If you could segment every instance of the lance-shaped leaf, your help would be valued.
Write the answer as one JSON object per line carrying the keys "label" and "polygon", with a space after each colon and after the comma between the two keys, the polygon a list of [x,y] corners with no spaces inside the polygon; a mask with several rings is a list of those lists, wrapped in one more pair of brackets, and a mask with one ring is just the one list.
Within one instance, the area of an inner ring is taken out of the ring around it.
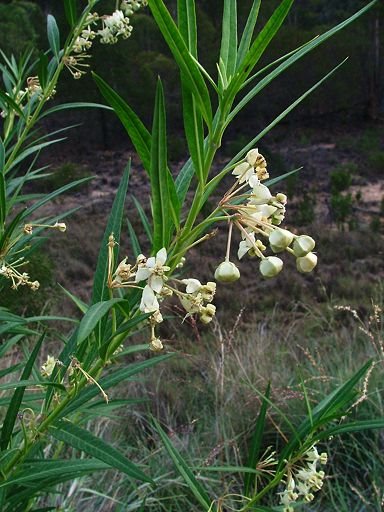
{"label": "lance-shaped leaf", "polygon": [[190,53],[186,44],[170,14],[162,0],[149,0],[149,5],[157,24],[177,63],[182,74],[185,78],[185,83],[196,100],[196,104],[200,111],[208,127],[210,127],[212,122],[212,111],[208,89],[198,66]]}
{"label": "lance-shaped leaf", "polygon": [[[5,450],[7,447],[11,437],[19,409],[22,402],[26,387],[23,386],[16,389],[9,404],[2,428],[1,435],[0,446],[1,450]],[[45,337],[43,333],[38,340],[29,358],[21,375],[20,380],[25,381],[30,377],[33,367],[35,361]]]}
{"label": "lance-shaped leaf", "polygon": [[[101,244],[94,279],[92,298],[92,304],[108,299],[107,279],[108,273],[108,251],[107,245],[109,237],[113,232],[115,240],[118,244],[120,240],[120,235],[124,209],[125,200],[127,192],[130,169],[130,160],[126,167],[116,195]],[[118,253],[118,245],[116,245],[114,249],[114,255],[116,260]]]}
{"label": "lance-shaped leaf", "polygon": [[237,54],[237,67],[241,65],[249,50],[258,16],[259,11],[261,3],[261,0],[254,0],[250,11],[247,20],[241,39],[239,47]]}
{"label": "lance-shaped leaf", "polygon": [[72,27],[76,24],[77,16],[77,0],[64,0],[64,4],[65,14],[70,27]]}
{"label": "lance-shaped leaf", "polygon": [[47,34],[50,47],[56,59],[59,59],[60,45],[60,38],[59,31],[56,20],[50,13],[47,17]]}
{"label": "lance-shaped leaf", "polygon": [[70,445],[74,448],[80,450],[112,467],[122,471],[130,477],[145,482],[153,483],[152,479],[147,476],[138,466],[130,461],[116,449],[106,443],[101,439],[95,436],[88,431],[77,426],[67,421],[62,420],[57,422],[49,428],[50,434],[56,439]]}
{"label": "lance-shaped leaf", "polygon": [[[194,96],[190,90],[187,77],[181,72],[182,93],[183,101],[183,116],[184,126],[189,152],[190,152],[197,178],[201,183],[203,180],[204,156],[204,135],[203,118],[197,106]],[[184,40],[192,56],[197,60],[197,41],[196,12],[194,0],[178,0],[178,21],[180,33]]]}
{"label": "lance-shaped leaf", "polygon": [[151,155],[151,166],[150,170],[153,228],[153,250],[156,251],[163,247],[168,247],[171,233],[171,197],[169,187],[169,180],[167,176],[169,172],[167,168],[167,147],[166,124],[166,119],[164,95],[162,84],[159,77],[156,92],[155,106],[152,132]]}
{"label": "lance-shaped leaf", "polygon": [[278,31],[289,12],[294,0],[283,0],[276,10],[274,12],[246,54],[236,73],[236,75],[229,85],[228,90],[228,101],[231,103],[241,87],[243,83],[249,75],[256,64],[259,60],[270,43]]}
{"label": "lance-shaped leaf", "polygon": [[107,301],[103,301],[92,305],[87,311],[81,320],[78,330],[77,335],[77,339],[76,343],[78,345],[83,341],[93,332],[97,325],[101,320],[115,304],[124,300],[124,299],[115,298]]}
{"label": "lance-shaped leaf", "polygon": [[222,24],[222,34],[220,52],[220,61],[223,67],[223,72],[225,72],[225,79],[229,81],[234,74],[236,66],[237,54],[237,0],[224,0]]}

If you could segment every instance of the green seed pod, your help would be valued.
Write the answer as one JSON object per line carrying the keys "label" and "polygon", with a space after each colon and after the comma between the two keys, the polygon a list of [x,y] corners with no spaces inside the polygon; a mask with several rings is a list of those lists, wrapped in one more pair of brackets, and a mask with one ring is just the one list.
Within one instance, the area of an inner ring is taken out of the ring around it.
{"label": "green seed pod", "polygon": [[317,257],[315,253],[309,252],[309,253],[302,257],[297,258],[296,262],[297,270],[302,273],[306,273],[310,272],[316,267],[317,263]]}
{"label": "green seed pod", "polygon": [[217,268],[214,275],[215,279],[220,282],[227,283],[237,281],[240,277],[240,272],[236,265],[229,261],[223,261]]}
{"label": "green seed pod", "polygon": [[315,248],[315,240],[311,237],[307,235],[302,235],[297,237],[294,241],[293,246],[293,250],[296,257],[302,257],[306,255]]}
{"label": "green seed pod", "polygon": [[279,274],[283,267],[283,262],[280,258],[273,256],[268,256],[260,262],[259,268],[261,273],[264,277],[270,278],[274,277]]}

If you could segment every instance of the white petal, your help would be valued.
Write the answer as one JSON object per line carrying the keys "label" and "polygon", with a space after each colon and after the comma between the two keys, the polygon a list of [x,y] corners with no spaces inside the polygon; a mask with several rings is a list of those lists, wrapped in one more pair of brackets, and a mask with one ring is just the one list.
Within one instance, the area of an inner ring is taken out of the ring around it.
{"label": "white petal", "polygon": [[139,282],[148,279],[148,278],[152,273],[149,269],[144,267],[140,267],[137,271],[135,278],[135,282]]}
{"label": "white petal", "polygon": [[247,254],[250,248],[248,241],[244,240],[239,243],[238,256],[239,260],[240,259],[246,254]]}
{"label": "white petal", "polygon": [[155,295],[155,294],[151,288],[147,285],[146,285],[143,290],[140,307],[140,311],[145,312],[150,312],[155,311],[159,309],[159,304]]}
{"label": "white petal", "polygon": [[149,285],[155,293],[160,293],[161,290],[163,286],[163,279],[161,276],[153,275],[152,275],[148,282]]}
{"label": "white petal", "polygon": [[149,268],[153,268],[155,266],[156,262],[156,261],[155,257],[152,257],[148,258],[148,259],[146,263],[146,267]]}
{"label": "white petal", "polygon": [[188,278],[190,279],[183,279],[182,281],[185,285],[186,283],[186,293],[191,294],[189,293],[194,293],[200,290],[202,286],[201,282],[199,280],[192,278]]}
{"label": "white petal", "polygon": [[164,265],[167,259],[167,253],[165,248],[161,248],[157,253],[156,258],[156,263],[160,265]]}

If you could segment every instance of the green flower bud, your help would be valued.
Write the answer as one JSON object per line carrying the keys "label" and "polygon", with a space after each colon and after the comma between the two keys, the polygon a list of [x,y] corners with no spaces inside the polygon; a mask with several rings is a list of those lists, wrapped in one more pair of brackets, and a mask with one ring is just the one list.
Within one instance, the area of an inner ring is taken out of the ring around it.
{"label": "green flower bud", "polygon": [[302,235],[295,238],[293,245],[293,250],[296,257],[300,257],[304,256],[314,249],[315,245],[315,242],[313,238],[307,235]]}
{"label": "green flower bud", "polygon": [[[293,239],[293,235],[290,231],[280,228],[275,228],[269,236],[269,241],[272,247],[278,248],[282,250],[286,249],[291,243]],[[279,251],[273,251],[276,252],[281,252]]]}
{"label": "green flower bud", "polygon": [[310,272],[316,267],[317,263],[317,257],[315,253],[309,252],[309,253],[302,257],[297,258],[296,262],[297,270],[302,273],[305,273]]}
{"label": "green flower bud", "polygon": [[227,283],[234,282],[240,278],[240,272],[236,265],[229,261],[223,261],[217,268],[214,275],[216,281]]}
{"label": "green flower bud", "polygon": [[279,274],[282,269],[283,265],[283,261],[279,258],[274,256],[268,256],[260,262],[260,266],[259,267],[261,274],[265,277],[270,278],[274,277]]}

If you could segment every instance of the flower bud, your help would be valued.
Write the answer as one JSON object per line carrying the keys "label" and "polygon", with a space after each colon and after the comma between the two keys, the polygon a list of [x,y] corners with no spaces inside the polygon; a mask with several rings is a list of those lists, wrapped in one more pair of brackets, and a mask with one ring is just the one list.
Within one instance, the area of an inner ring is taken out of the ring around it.
{"label": "flower bud", "polygon": [[287,197],[286,195],[282,193],[278,193],[276,196],[276,200],[282,204],[285,205],[287,202]]}
{"label": "flower bud", "polygon": [[297,270],[302,273],[306,273],[310,272],[316,267],[317,263],[317,257],[315,253],[309,252],[309,253],[302,257],[297,258],[296,262]]}
{"label": "flower bud", "polygon": [[271,233],[269,237],[270,245],[279,249],[279,251],[273,251],[278,252],[287,248],[291,243],[293,239],[293,235],[290,231],[280,228],[275,228]]}
{"label": "flower bud", "polygon": [[293,245],[293,250],[296,257],[300,257],[304,256],[314,249],[315,245],[315,242],[313,238],[307,235],[302,235],[295,238]]}
{"label": "flower bud", "polygon": [[282,269],[283,265],[283,261],[279,258],[274,256],[268,256],[261,261],[259,267],[261,274],[265,277],[270,278],[274,277],[279,274]]}
{"label": "flower bud", "polygon": [[62,232],[65,232],[67,228],[65,223],[61,222],[56,222],[53,227],[53,228],[57,229]]}
{"label": "flower bud", "polygon": [[229,261],[223,261],[217,268],[214,275],[216,281],[227,283],[234,282],[240,278],[240,272],[236,265]]}
{"label": "flower bud", "polygon": [[202,308],[200,312],[200,319],[202,323],[207,324],[212,321],[213,318],[216,312],[216,307],[212,304],[208,304],[207,306]]}
{"label": "flower bud", "polygon": [[151,339],[150,346],[150,350],[157,352],[161,351],[163,349],[163,345],[161,340],[158,338],[155,337]]}

